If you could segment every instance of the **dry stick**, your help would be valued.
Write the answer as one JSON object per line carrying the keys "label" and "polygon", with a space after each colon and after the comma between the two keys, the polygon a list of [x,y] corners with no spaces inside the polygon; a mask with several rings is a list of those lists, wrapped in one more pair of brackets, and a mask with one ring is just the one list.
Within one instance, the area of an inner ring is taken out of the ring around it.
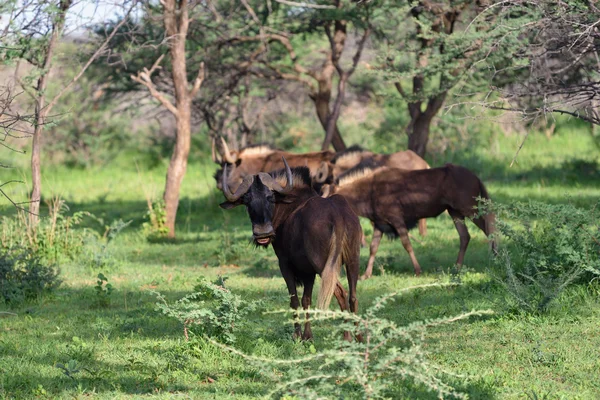
{"label": "dry stick", "polygon": [[510,167],[512,167],[515,162],[517,158],[519,153],[524,145],[525,142],[528,137],[529,133],[529,130],[528,130],[523,140],[519,146],[516,152],[514,157],[509,166]]}

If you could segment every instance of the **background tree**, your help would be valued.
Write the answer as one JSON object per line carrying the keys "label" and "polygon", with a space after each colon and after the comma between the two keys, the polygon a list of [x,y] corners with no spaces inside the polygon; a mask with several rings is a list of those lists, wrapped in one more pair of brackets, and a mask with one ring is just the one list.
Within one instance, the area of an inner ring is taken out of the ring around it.
{"label": "background tree", "polygon": [[188,81],[187,73],[186,42],[190,20],[187,0],[161,0],[164,25],[171,63],[171,70],[175,99],[175,105],[157,90],[151,78],[165,55],[160,56],[149,70],[145,69],[131,78],[137,82],[146,86],[154,98],[160,101],[167,110],[175,116],[176,122],[176,132],[175,145],[167,172],[164,196],[166,215],[166,223],[169,237],[175,237],[175,223],[179,199],[180,187],[186,172],[191,142],[191,106],[193,98],[197,95],[204,79],[204,64],[201,63],[196,77],[191,87]]}
{"label": "background tree", "polygon": [[[565,114],[589,122],[593,125],[600,125],[600,116],[598,112],[600,93],[600,31],[598,30],[600,10],[595,2],[585,1],[556,2],[547,0],[524,1],[516,0],[510,3],[535,15],[529,24],[523,25],[521,35],[523,39],[521,48],[514,53],[514,61],[509,68],[500,68],[495,71],[495,83],[489,88],[498,96],[485,99],[484,104],[490,108],[517,112],[524,118],[530,120],[540,119],[546,121],[550,113]],[[506,79],[514,75],[517,79]]]}
{"label": "background tree", "polygon": [[432,121],[442,108],[447,100],[450,91],[459,84],[463,91],[465,83],[472,92],[485,90],[491,78],[484,66],[506,64],[518,44],[519,27],[530,21],[530,14],[503,7],[494,7],[496,3],[484,0],[444,1],[420,1],[416,4],[400,0],[385,3],[384,12],[377,22],[377,33],[381,47],[385,54],[378,67],[387,81],[392,82],[405,102],[410,119],[406,131],[408,135],[408,148],[423,157],[426,153]]}
{"label": "background tree", "polygon": [[[87,60],[73,77],[48,101],[46,92],[51,75],[55,53],[60,39],[64,34],[67,15],[74,3],[70,0],[38,0],[21,4],[14,2],[9,15],[9,19],[6,29],[6,36],[11,42],[19,45],[14,47],[9,46],[3,56],[5,60],[18,60],[15,72],[15,78],[25,92],[29,94],[35,104],[35,112],[33,122],[34,128],[32,138],[31,165],[32,185],[29,212],[29,221],[30,229],[34,232],[38,222],[42,185],[41,172],[42,136],[45,125],[49,122],[48,118],[53,108],[61,98],[84,73],[93,61],[104,51],[106,44],[113,36],[108,37]],[[20,76],[19,61],[26,61],[34,67],[34,71],[27,77]],[[132,10],[135,4],[135,0],[127,12],[127,14]],[[114,30],[113,35],[118,31]],[[125,17],[122,22],[126,21]]]}

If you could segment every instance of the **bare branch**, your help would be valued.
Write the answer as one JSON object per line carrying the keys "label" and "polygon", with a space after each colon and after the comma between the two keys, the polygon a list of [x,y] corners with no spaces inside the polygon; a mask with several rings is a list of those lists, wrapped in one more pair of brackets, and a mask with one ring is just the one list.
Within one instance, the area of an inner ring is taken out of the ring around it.
{"label": "bare branch", "polygon": [[191,90],[190,91],[190,98],[193,99],[197,94],[205,78],[205,66],[204,62],[201,62],[197,77],[196,78],[193,86]]}
{"label": "bare branch", "polygon": [[178,111],[171,101],[168,100],[163,93],[159,92],[154,84],[151,79],[151,76],[156,69],[160,68],[159,64],[164,57],[163,53],[154,63],[150,70],[146,68],[138,72],[137,76],[133,75],[130,76],[131,79],[147,87],[153,97],[161,102],[165,108],[171,112],[174,116],[178,116]]}

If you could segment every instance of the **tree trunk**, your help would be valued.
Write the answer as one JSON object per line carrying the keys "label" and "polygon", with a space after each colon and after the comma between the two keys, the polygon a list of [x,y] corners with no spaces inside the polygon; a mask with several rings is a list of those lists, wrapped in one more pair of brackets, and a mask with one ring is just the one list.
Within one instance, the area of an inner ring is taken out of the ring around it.
{"label": "tree trunk", "polygon": [[66,13],[71,5],[71,0],[62,0],[52,28],[51,36],[45,54],[43,68],[40,76],[38,80],[35,95],[36,106],[35,111],[35,125],[32,143],[31,170],[32,176],[32,188],[30,200],[29,229],[33,234],[36,230],[39,219],[39,215],[41,196],[41,167],[42,137],[43,129],[48,110],[45,109],[45,93],[50,72],[52,65],[52,57],[64,26]]}
{"label": "tree trunk", "polygon": [[338,88],[338,92],[336,100],[334,104],[334,108],[328,119],[326,126],[326,135],[322,147],[323,152],[328,149],[333,140],[334,136],[337,131],[337,121],[339,117],[341,111],[341,107],[345,94],[346,81],[350,77],[345,73],[341,74],[339,83]]}
{"label": "tree trunk", "polygon": [[[329,93],[329,98],[325,101],[319,94],[314,100],[318,117],[321,124],[327,134],[327,125],[330,115],[329,105],[330,91]],[[341,151],[347,148],[340,133],[336,123],[334,127],[334,130],[331,143],[336,151]]]}
{"label": "tree trunk", "polygon": [[164,22],[166,31],[169,38],[172,73],[176,103],[176,141],[166,177],[165,191],[163,197],[165,202],[167,237],[175,237],[175,224],[179,201],[180,188],[187,169],[187,164],[191,140],[191,117],[190,113],[191,97],[188,87],[185,45],[189,22],[187,4],[187,0],[167,0],[162,2],[164,9]]}
{"label": "tree trunk", "polygon": [[168,229],[168,237],[175,237],[175,224],[179,200],[179,196],[181,185],[187,169],[188,156],[190,151],[191,137],[190,111],[188,106],[187,112],[182,112],[183,110],[179,108],[179,115],[177,119],[177,123],[176,142],[166,176],[166,182],[164,196],[166,216],[166,225]]}
{"label": "tree trunk", "polygon": [[[316,76],[318,84],[317,93],[312,93],[311,98],[315,104],[317,115],[322,126],[327,135],[327,126],[331,112],[329,106],[331,98],[332,80],[335,68],[330,58],[324,63],[321,71]],[[336,151],[341,151],[347,149],[337,126],[337,120],[334,127],[334,131],[331,143]],[[329,146],[328,147],[323,150],[327,150]]]}
{"label": "tree trunk", "polygon": [[408,149],[413,151],[423,159],[425,156],[429,137],[431,118],[428,118],[421,112],[418,117],[411,121],[408,130],[407,128],[408,138]]}

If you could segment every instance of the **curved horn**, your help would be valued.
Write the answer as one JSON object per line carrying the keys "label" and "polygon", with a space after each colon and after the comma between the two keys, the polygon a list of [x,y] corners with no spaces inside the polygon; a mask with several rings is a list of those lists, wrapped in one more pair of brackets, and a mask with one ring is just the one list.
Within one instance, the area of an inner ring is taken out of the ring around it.
{"label": "curved horn", "polygon": [[323,185],[321,192],[322,190],[321,197],[325,198],[329,197],[331,190],[331,185],[327,184]]}
{"label": "curved horn", "polygon": [[215,149],[216,143],[216,139],[214,136],[212,139],[211,153],[213,162],[220,164],[222,163],[222,159],[219,156]]}
{"label": "curved horn", "polygon": [[285,167],[286,174],[286,178],[287,182],[285,187],[283,187],[268,174],[266,173],[259,173],[258,175],[263,184],[270,189],[275,191],[281,194],[285,194],[290,192],[293,188],[293,175],[291,170],[284,157],[282,157]]}
{"label": "curved horn", "polygon": [[324,161],[323,160],[317,170],[314,178],[315,182],[320,183],[322,183],[326,181],[328,174],[329,170],[328,163]]}
{"label": "curved horn", "polygon": [[223,156],[226,162],[231,164],[235,164],[236,160],[232,155],[230,151],[226,142],[223,137],[220,137],[222,145],[223,152]]}
{"label": "curved horn", "polygon": [[241,184],[237,189],[235,193],[231,193],[229,186],[227,182],[227,164],[223,165],[222,184],[222,189],[225,196],[228,201],[233,202],[237,201],[241,196],[245,194],[254,181],[254,176],[249,176],[245,177]]}

